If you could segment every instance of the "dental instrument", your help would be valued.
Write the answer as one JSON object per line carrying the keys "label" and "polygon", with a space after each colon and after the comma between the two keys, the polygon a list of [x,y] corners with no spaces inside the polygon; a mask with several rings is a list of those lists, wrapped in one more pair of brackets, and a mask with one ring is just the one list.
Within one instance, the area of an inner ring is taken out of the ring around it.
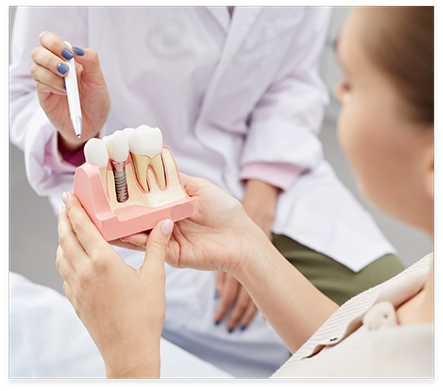
{"label": "dental instrument", "polygon": [[[70,70],[68,74],[65,78],[65,82],[67,94],[69,108],[72,125],[76,135],[80,140],[82,133],[82,118],[79,95],[75,64],[74,56],[72,59],[66,61],[68,65]],[[72,50],[73,48],[69,42],[65,41],[63,42]]]}

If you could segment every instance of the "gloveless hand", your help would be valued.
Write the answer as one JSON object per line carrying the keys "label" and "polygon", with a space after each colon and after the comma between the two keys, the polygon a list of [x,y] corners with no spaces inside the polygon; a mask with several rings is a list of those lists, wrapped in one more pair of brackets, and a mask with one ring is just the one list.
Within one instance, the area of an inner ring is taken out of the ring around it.
{"label": "gloveless hand", "polygon": [[[75,47],[73,51],[57,36],[51,32],[44,32],[39,35],[39,40],[42,46],[34,48],[31,54],[34,63],[31,69],[31,74],[36,84],[36,89],[40,104],[53,126],[58,130],[61,152],[69,152],[78,149],[89,139],[96,136],[106,121],[110,106],[110,98],[100,66],[97,53],[92,49],[80,49]],[[66,91],[64,87],[64,79],[69,72],[69,68],[65,60],[70,60],[73,56],[75,60],[80,100],[82,112],[83,129],[82,138],[78,139],[72,127]]]}

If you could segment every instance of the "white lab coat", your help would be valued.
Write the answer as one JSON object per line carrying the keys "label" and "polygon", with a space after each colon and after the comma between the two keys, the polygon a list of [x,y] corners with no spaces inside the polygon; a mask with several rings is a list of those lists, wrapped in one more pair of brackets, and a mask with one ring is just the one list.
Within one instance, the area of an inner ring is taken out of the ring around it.
{"label": "white lab coat", "polygon": [[[237,7],[231,21],[226,7],[70,8],[19,8],[13,29],[11,79],[11,141],[24,151],[28,181],[39,195],[49,195],[55,211],[60,203],[60,192],[72,190],[74,167],[62,161],[56,152],[56,132],[39,105],[33,81],[29,73],[32,62],[30,54],[34,47],[39,46],[38,35],[48,29],[77,47],[91,47],[97,51],[111,98],[111,110],[101,136],[126,127],[136,127],[142,124],[159,127],[163,133],[164,144],[171,148],[180,170],[187,174],[206,178],[241,200],[245,188],[239,176],[244,165],[254,163],[289,163],[305,169],[305,173],[280,195],[272,229],[274,233],[286,235],[337,260],[356,272],[381,256],[395,251],[376,226],[372,218],[358,203],[337,178],[331,167],[324,159],[318,135],[328,95],[317,71],[318,59],[324,45],[331,10],[327,8],[305,7]],[[252,361],[261,342],[283,353],[284,347],[267,324],[258,313],[248,331],[228,335],[223,326],[213,327],[212,319],[216,303],[212,299],[215,274],[189,270],[177,270],[167,267],[167,313],[164,336],[187,350],[237,376],[244,368],[235,357]],[[119,250],[129,264],[138,267],[144,258],[140,254]],[[262,355],[269,368],[280,365],[272,354]],[[226,346],[233,358],[225,359]]]}

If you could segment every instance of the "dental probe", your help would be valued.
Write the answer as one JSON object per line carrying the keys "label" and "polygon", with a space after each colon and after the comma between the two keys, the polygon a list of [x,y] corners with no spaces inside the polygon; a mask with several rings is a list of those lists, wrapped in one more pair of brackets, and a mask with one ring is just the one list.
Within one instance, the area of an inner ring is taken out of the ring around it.
{"label": "dental probe", "polygon": [[[80,140],[82,133],[82,119],[80,103],[78,87],[75,64],[74,56],[71,60],[65,61],[68,63],[70,70],[68,74],[65,78],[65,82],[67,93],[68,102],[71,120],[76,135]],[[72,50],[72,46],[68,41],[64,41],[67,46]]]}

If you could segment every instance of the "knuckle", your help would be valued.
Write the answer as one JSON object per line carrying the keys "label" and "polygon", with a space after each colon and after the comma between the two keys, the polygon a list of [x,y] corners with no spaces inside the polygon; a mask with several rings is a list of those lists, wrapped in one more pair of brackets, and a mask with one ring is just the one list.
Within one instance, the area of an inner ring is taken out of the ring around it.
{"label": "knuckle", "polygon": [[102,273],[106,271],[109,267],[109,261],[108,263],[106,257],[100,254],[92,254],[94,255],[90,255],[91,262],[94,267],[95,271],[98,273]]}
{"label": "knuckle", "polygon": [[83,268],[79,268],[77,271],[77,276],[79,284],[79,286],[83,288],[87,288],[89,286],[90,280],[89,273]]}
{"label": "knuckle", "polygon": [[73,229],[77,236],[79,236],[85,233],[85,229],[86,229],[84,222],[79,218],[72,218],[71,220],[71,224]]}
{"label": "knuckle", "polygon": [[59,38],[54,34],[48,31],[44,31],[46,32],[41,33],[40,38],[40,42],[50,50],[52,51],[54,48],[56,43]]}
{"label": "knuckle", "polygon": [[66,249],[67,245],[67,235],[64,231],[60,231],[62,232],[59,232],[59,247],[61,247],[61,249]]}
{"label": "knuckle", "polygon": [[43,31],[41,34],[40,32],[39,39],[40,42],[45,39],[45,38],[49,33],[50,35],[49,31]]}
{"label": "knuckle", "polygon": [[40,47],[35,47],[31,52],[31,57],[33,61],[36,61],[36,59],[38,55],[38,54],[41,49]]}
{"label": "knuckle", "polygon": [[33,64],[30,69],[30,73],[33,78],[35,79],[36,74],[37,70],[37,65],[35,64]]}

